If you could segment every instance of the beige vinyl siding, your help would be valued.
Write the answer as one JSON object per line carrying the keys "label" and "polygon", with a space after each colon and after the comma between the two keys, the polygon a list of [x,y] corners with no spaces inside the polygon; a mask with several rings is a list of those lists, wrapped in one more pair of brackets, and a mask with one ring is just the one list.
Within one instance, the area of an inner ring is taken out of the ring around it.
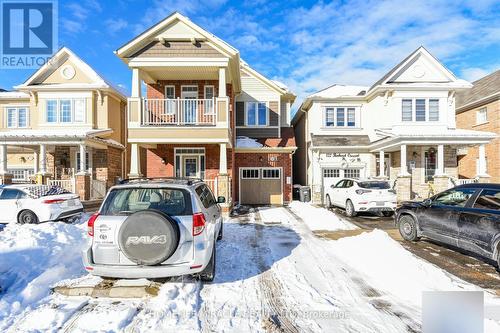
{"label": "beige vinyl siding", "polygon": [[269,126],[278,126],[280,125],[279,122],[280,121],[279,116],[279,103],[276,101],[273,101],[269,102],[268,113],[269,111]]}
{"label": "beige vinyl siding", "polygon": [[258,79],[252,76],[245,76],[241,78],[242,94],[237,97],[237,101],[280,101],[280,94],[276,91]]}
{"label": "beige vinyl siding", "polygon": [[205,42],[199,42],[195,44],[191,42],[174,42],[174,41],[163,44],[157,41],[151,43],[133,55],[132,57],[188,57],[219,58],[224,56]]}

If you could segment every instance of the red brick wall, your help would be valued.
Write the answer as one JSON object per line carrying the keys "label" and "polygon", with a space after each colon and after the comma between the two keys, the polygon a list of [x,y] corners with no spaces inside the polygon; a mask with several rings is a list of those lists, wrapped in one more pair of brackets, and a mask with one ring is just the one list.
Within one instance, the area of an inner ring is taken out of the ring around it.
{"label": "red brick wall", "polygon": [[[159,144],[156,149],[147,149],[146,158],[146,170],[145,172],[147,177],[174,177],[174,166],[175,160],[174,149],[177,148],[201,147],[205,148],[205,179],[214,179],[219,173],[219,157],[220,152],[219,145],[213,144],[195,144],[183,145]],[[232,177],[232,151],[228,148],[227,155],[228,159],[227,164],[229,176]]]}
{"label": "red brick wall", "polygon": [[[286,153],[236,153],[235,160],[236,167],[235,172],[236,177],[233,178],[235,185],[234,198],[237,202],[239,194],[239,167],[282,167],[283,171],[283,189],[284,195],[283,202],[290,202],[292,199],[292,184],[286,184],[286,177],[292,177],[292,154]],[[276,157],[276,161],[270,161],[271,157]]]}

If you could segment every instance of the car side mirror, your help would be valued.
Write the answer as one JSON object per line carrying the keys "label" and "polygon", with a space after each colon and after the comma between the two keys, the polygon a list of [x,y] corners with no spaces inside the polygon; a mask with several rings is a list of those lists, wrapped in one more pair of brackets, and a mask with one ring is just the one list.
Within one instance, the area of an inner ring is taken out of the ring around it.
{"label": "car side mirror", "polygon": [[225,203],[226,201],[226,200],[224,196],[219,196],[217,199],[217,203],[222,204],[220,203]]}
{"label": "car side mirror", "polygon": [[423,205],[426,207],[430,207],[432,205],[432,201],[429,197],[429,199],[427,199],[423,201]]}

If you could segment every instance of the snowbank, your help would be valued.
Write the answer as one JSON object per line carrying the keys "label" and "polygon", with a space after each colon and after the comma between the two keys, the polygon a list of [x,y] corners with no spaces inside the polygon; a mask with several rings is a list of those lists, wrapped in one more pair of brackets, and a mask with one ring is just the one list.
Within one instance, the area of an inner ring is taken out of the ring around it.
{"label": "snowbank", "polygon": [[257,140],[247,137],[243,136],[238,136],[236,142],[236,146],[239,148],[259,148],[263,146],[263,145],[258,142],[257,141]]}
{"label": "snowbank", "polygon": [[335,214],[329,210],[319,207],[315,207],[311,204],[297,201],[293,201],[289,206],[294,213],[301,217],[308,227],[312,230],[325,230],[329,231],[342,230],[351,230],[358,228],[354,225],[341,219]]}
{"label": "snowbank", "polygon": [[67,224],[60,222],[52,222],[35,225],[27,225],[9,224],[0,234],[0,285],[1,289],[0,310],[0,328],[8,326],[8,318],[28,308],[36,306],[38,302],[49,294],[51,286],[62,279],[78,277],[86,273],[82,266],[81,251],[86,242],[86,226],[83,222],[87,216],[75,224]]}

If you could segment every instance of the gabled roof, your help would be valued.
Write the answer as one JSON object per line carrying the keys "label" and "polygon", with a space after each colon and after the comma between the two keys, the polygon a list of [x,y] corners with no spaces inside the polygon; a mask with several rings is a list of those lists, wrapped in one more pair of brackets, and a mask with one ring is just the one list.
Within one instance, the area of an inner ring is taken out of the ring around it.
{"label": "gabled roof", "polygon": [[23,90],[28,90],[35,87],[38,88],[43,86],[43,80],[58,69],[63,64],[65,59],[71,59],[72,63],[80,69],[91,81],[91,83],[69,83],[51,84],[51,88],[70,89],[97,89],[110,90],[123,100],[127,100],[125,94],[118,88],[114,86],[100,75],[89,65],[85,62],[67,47],[63,47],[58,51],[52,57],[22,84],[15,87],[16,89]]}
{"label": "gabled roof", "polygon": [[456,107],[457,111],[463,111],[467,109],[475,107],[475,105],[479,105],[487,103],[491,100],[490,99],[500,98],[500,69],[478,80],[473,82],[473,87],[467,90],[459,92],[456,96]]}
{"label": "gabled roof", "polygon": [[[134,52],[145,46],[164,29],[165,29],[170,25],[178,21],[182,22],[197,33],[213,43],[220,50],[230,56],[235,56],[239,54],[238,50],[233,47],[221,39],[210,33],[191,21],[190,19],[177,12],[173,12],[173,13],[149,28],[123,45],[115,51],[115,54],[122,58],[127,57],[134,53]],[[187,37],[179,36],[178,39],[186,39]]]}
{"label": "gabled roof", "polygon": [[[410,65],[420,57],[422,57],[428,61],[432,67],[438,71],[446,79],[436,81],[433,83],[453,84],[457,86],[457,88],[469,88],[471,84],[466,81],[459,79],[424,47],[420,46],[389,71],[380,79],[373,84],[369,89],[367,93],[369,94],[378,87],[389,85],[397,83],[396,80],[400,74],[408,69]],[[419,82],[416,79],[414,82],[408,81],[403,83],[408,84]]]}
{"label": "gabled roof", "polygon": [[248,65],[245,61],[241,60],[240,65],[240,69],[259,80],[269,87],[277,92],[282,95],[287,95],[292,103],[295,100],[296,96],[286,85],[278,81],[273,80],[269,79],[252,68]]}

